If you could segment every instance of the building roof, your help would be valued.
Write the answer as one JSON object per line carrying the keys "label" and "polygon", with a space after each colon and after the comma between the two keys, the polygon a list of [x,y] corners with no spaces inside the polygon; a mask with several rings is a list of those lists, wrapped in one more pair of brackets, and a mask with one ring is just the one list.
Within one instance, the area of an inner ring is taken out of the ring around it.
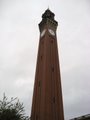
{"label": "building roof", "polygon": [[84,115],[79,117],[77,117],[69,120],[90,120],[90,114],[86,114],[88,115]]}

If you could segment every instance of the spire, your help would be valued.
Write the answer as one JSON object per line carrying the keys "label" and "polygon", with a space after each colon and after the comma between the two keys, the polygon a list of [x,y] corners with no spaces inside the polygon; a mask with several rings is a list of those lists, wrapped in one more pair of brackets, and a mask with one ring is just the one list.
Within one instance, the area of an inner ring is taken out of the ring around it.
{"label": "spire", "polygon": [[44,13],[42,15],[42,20],[39,24],[39,26],[40,32],[45,26],[46,25],[51,26],[51,24],[56,31],[58,24],[58,22],[54,19],[55,15],[49,8],[48,6],[48,10],[47,8]]}

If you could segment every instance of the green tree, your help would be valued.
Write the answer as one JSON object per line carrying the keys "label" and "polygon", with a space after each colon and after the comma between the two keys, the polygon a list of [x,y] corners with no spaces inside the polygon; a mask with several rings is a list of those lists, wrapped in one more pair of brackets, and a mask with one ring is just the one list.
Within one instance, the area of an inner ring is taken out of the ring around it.
{"label": "green tree", "polygon": [[9,102],[7,98],[4,93],[3,98],[4,99],[0,100],[0,120],[29,120],[29,117],[27,116],[25,116],[25,112],[24,107],[22,102],[21,104],[17,98],[14,98],[12,97]]}

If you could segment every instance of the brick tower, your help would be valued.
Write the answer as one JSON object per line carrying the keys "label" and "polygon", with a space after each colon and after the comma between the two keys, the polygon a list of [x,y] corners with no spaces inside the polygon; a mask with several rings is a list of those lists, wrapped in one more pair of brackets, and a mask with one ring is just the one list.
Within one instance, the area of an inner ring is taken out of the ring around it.
{"label": "brick tower", "polygon": [[40,36],[39,47],[37,61],[36,71],[35,80],[34,89],[32,105],[31,116],[31,120],[64,120],[63,107],[62,95],[61,80],[60,74],[59,61],[58,52],[57,43],[56,32],[57,26],[58,24],[56,20],[55,22],[54,16],[55,16],[48,8],[42,16],[42,20],[39,25],[40,32]]}

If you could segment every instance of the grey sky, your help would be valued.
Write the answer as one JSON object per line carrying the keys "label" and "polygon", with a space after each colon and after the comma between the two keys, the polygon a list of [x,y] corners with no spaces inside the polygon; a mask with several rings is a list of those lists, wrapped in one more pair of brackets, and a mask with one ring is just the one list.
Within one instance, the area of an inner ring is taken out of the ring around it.
{"label": "grey sky", "polygon": [[39,38],[39,33],[38,24],[41,20],[41,15],[49,6],[51,10],[55,13],[55,17],[59,24],[57,32],[58,43],[60,62],[62,82],[63,93],[65,118],[68,119],[81,115],[90,113],[90,103],[89,105],[90,97],[90,72],[89,74],[90,68],[90,0],[55,0],[37,0],[39,1],[33,0],[0,0],[0,99],[5,91],[7,97],[18,96],[23,103],[24,101],[25,107],[27,110],[27,114],[29,114],[31,109],[31,103],[33,90],[33,86],[35,73],[36,61],[38,48]]}

